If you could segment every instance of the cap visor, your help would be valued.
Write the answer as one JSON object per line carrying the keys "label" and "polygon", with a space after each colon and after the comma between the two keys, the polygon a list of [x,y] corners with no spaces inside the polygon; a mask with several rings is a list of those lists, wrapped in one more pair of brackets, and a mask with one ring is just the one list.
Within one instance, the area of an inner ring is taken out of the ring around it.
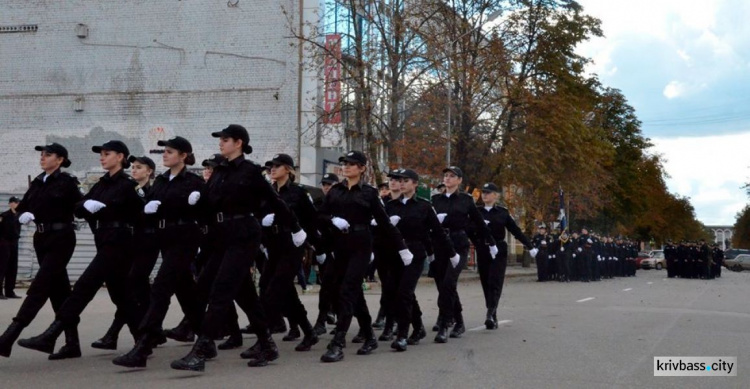
{"label": "cap visor", "polygon": [[339,162],[347,162],[359,164],[362,164],[362,162],[356,159],[345,156],[343,156],[339,158]]}
{"label": "cap visor", "polygon": [[37,151],[46,151],[48,150],[46,146],[36,146],[33,148]]}
{"label": "cap visor", "polygon": [[93,145],[92,150],[95,153],[99,153],[103,151],[105,149],[101,146],[94,146]]}
{"label": "cap visor", "polygon": [[222,130],[223,131],[213,132],[211,135],[216,138],[225,137],[229,137],[229,136],[226,132]]}

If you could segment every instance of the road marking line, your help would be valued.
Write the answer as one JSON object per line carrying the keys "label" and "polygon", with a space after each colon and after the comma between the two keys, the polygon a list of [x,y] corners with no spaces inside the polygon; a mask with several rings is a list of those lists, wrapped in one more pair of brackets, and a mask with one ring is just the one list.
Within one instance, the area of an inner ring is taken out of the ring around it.
{"label": "road marking line", "polygon": [[633,289],[631,288],[625,288],[627,289],[623,289],[623,291],[630,291]]}
{"label": "road marking line", "polygon": [[578,300],[575,302],[581,303],[579,302],[584,302],[596,299],[593,297],[587,297],[589,298],[580,299],[582,300]]}
{"label": "road marking line", "polygon": [[648,286],[649,285],[653,284],[653,282],[647,282]]}
{"label": "road marking line", "polygon": [[[467,330],[470,331],[477,331],[481,330],[486,329],[486,326],[484,325]],[[513,321],[511,320],[502,320],[497,322],[498,326],[505,324],[511,323]]]}

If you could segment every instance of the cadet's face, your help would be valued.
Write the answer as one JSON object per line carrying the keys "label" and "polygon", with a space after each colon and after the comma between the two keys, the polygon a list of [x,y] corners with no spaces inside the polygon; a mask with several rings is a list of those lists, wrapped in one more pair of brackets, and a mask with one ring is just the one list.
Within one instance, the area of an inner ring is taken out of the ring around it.
{"label": "cadet's face", "polygon": [[401,180],[398,178],[389,178],[389,183],[388,183],[390,191],[395,192],[400,192],[401,190]]}
{"label": "cadet's face", "polygon": [[462,182],[462,178],[460,178],[452,172],[448,171],[448,172],[444,173],[443,182],[447,189],[452,189],[457,188],[460,183]]}
{"label": "cadet's face", "polygon": [[242,140],[236,140],[232,138],[228,137],[221,137],[219,140],[219,149],[222,156],[226,157],[230,157],[234,155],[241,150],[242,144]]}
{"label": "cadet's face", "polygon": [[332,184],[324,183],[322,183],[321,186],[322,191],[324,195],[327,195],[332,186]]}
{"label": "cadet's face", "polygon": [[46,171],[57,170],[63,162],[64,158],[56,156],[58,155],[56,154],[45,151],[42,151],[40,157],[40,167]]}
{"label": "cadet's face", "polygon": [[270,169],[270,178],[274,181],[287,176],[289,172],[288,168],[284,165],[273,165]]}
{"label": "cadet's face", "polygon": [[117,168],[121,165],[125,155],[109,150],[102,150],[100,153],[100,163],[103,169],[109,171]]}
{"label": "cadet's face", "polygon": [[481,195],[483,203],[486,205],[493,205],[497,202],[498,198],[498,193],[494,192],[485,192],[483,191]]}
{"label": "cadet's face", "polygon": [[381,187],[379,190],[379,195],[380,197],[384,197],[390,194],[390,190],[389,188]]}
{"label": "cadet's face", "polygon": [[402,192],[409,195],[413,194],[416,190],[418,183],[413,180],[409,178],[403,178],[399,180],[400,188],[401,192]]}
{"label": "cadet's face", "polygon": [[356,163],[348,162],[342,162],[341,166],[342,168],[342,173],[345,177],[349,179],[354,178],[359,178],[361,174],[365,172],[365,167]]}
{"label": "cadet's face", "polygon": [[148,166],[137,161],[134,161],[132,164],[131,175],[134,180],[139,181],[144,180],[150,177],[152,170]]}
{"label": "cadet's face", "polygon": [[178,166],[185,160],[186,154],[182,153],[178,150],[170,147],[165,147],[164,152],[162,155],[163,163],[164,167],[170,168]]}
{"label": "cadet's face", "polygon": [[14,211],[15,211],[18,205],[18,203],[14,202],[10,202],[9,204],[9,208]]}
{"label": "cadet's face", "polygon": [[202,170],[202,175],[205,181],[208,181],[210,178],[213,172],[213,168],[211,167],[204,167],[203,172]]}

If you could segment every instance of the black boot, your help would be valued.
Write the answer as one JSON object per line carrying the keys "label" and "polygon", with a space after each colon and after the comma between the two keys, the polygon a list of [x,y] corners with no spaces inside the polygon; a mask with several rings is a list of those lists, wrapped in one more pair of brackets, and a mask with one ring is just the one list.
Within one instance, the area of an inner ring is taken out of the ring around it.
{"label": "black boot", "polygon": [[400,352],[406,351],[408,342],[406,338],[404,337],[399,337],[394,341],[392,342],[391,347],[393,349]]}
{"label": "black boot", "polygon": [[360,355],[367,355],[371,354],[371,352],[378,348],[378,342],[375,338],[373,334],[365,341],[361,348],[357,350],[357,354]]}
{"label": "black boot", "polygon": [[252,324],[248,324],[248,325],[240,330],[241,333],[246,334],[255,334],[255,330],[253,329]]}
{"label": "black boot", "polygon": [[342,331],[337,331],[335,335],[333,340],[329,344],[326,353],[321,356],[321,362],[336,362],[340,361],[344,358],[343,349],[345,346],[344,341],[345,343],[346,332]]}
{"label": "black boot", "polygon": [[41,334],[31,338],[18,340],[18,345],[22,347],[50,354],[54,352],[54,348],[56,340],[62,333],[64,329],[63,322],[56,320]]}
{"label": "black boot", "polygon": [[292,324],[291,322],[290,324],[290,328],[288,333],[282,339],[282,341],[293,341],[298,339],[302,336],[301,335],[299,328],[296,323]]}
{"label": "black boot", "polygon": [[302,341],[295,348],[296,351],[310,351],[312,346],[318,343],[319,339],[313,328],[306,318],[302,324],[301,323],[302,330],[305,335]]}
{"label": "black boot", "polygon": [[394,333],[393,329],[394,325],[393,321],[389,318],[387,318],[384,328],[384,329],[378,340],[381,341],[392,341],[394,338]]}
{"label": "black boot", "polygon": [[107,331],[104,336],[91,344],[92,348],[108,350],[116,350],[117,346],[119,333],[124,325],[125,324],[116,318],[112,323],[110,327]]}
{"label": "black boot", "polygon": [[447,323],[441,322],[439,328],[438,333],[435,338],[433,342],[440,343],[447,343],[448,339],[448,328],[446,324]]}
{"label": "black boot", "polygon": [[10,357],[13,345],[20,335],[22,331],[25,326],[14,320],[0,337],[0,356],[6,357]]}
{"label": "black boot", "polygon": [[76,358],[80,358],[81,354],[80,343],[78,335],[77,327],[74,326],[65,330],[65,343],[61,349],[56,353],[49,355],[48,360],[58,360]]}
{"label": "black boot", "polygon": [[269,362],[273,361],[279,358],[278,349],[269,332],[259,337],[260,352],[251,357],[247,364],[250,367],[260,367],[267,366]]}
{"label": "black boot", "polygon": [[450,337],[453,338],[459,338],[464,334],[466,330],[464,325],[463,318],[461,313],[458,313],[455,317],[455,325],[450,333]]}
{"label": "black boot", "polygon": [[286,333],[287,331],[286,323],[284,321],[282,317],[278,322],[272,324],[270,330],[271,334],[275,334]]}
{"label": "black boot", "polygon": [[440,328],[440,325],[442,321],[442,316],[439,315],[436,321],[436,322],[432,328],[433,333],[434,332],[438,332]]}
{"label": "black boot", "polygon": [[144,335],[128,353],[121,355],[113,359],[112,363],[115,365],[131,368],[141,368],[146,367],[147,358],[152,352],[153,341],[148,335]]}
{"label": "black boot", "polygon": [[260,352],[261,348],[260,341],[256,339],[256,343],[254,344],[249,348],[241,353],[240,355],[242,359],[250,359],[257,355]]}
{"label": "black boot", "polygon": [[324,317],[322,321],[320,318],[316,322],[314,327],[313,328],[313,332],[318,336],[323,335],[327,332],[325,319]]}
{"label": "black boot", "polygon": [[418,329],[415,328],[414,330],[407,340],[407,344],[410,345],[418,345],[421,339],[424,339],[426,336],[426,332],[425,328],[422,324]]}
{"label": "black boot", "polygon": [[364,343],[366,340],[367,339],[365,335],[363,333],[361,328],[360,330],[354,338],[353,337],[351,343],[358,344]]}
{"label": "black boot", "polygon": [[218,350],[228,350],[237,348],[242,347],[243,343],[243,338],[241,333],[237,328],[235,333],[230,334],[226,341],[218,345]]}
{"label": "black boot", "polygon": [[383,329],[385,325],[385,316],[383,308],[381,307],[378,312],[375,322],[372,323],[372,328],[375,329]]}
{"label": "black boot", "polygon": [[177,327],[164,331],[164,335],[168,338],[180,342],[195,342],[195,335],[191,328],[187,318],[183,318],[183,320],[179,323]]}
{"label": "black boot", "polygon": [[171,363],[171,368],[178,370],[199,371],[204,371],[206,359],[209,359],[215,357],[216,353],[215,345],[213,340],[204,336],[200,336],[189,353],[184,357]]}
{"label": "black boot", "polygon": [[488,308],[485,323],[486,329],[491,330],[497,329],[497,325],[496,321],[493,316],[493,308]]}
{"label": "black boot", "polygon": [[331,325],[335,325],[336,323],[336,316],[334,313],[330,312],[328,312],[326,316],[326,320],[327,324]]}

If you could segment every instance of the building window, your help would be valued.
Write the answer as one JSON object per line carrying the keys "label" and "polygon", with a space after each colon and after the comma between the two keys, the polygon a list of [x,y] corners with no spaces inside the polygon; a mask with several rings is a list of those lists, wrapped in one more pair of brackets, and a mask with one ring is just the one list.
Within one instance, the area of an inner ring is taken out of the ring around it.
{"label": "building window", "polygon": [[0,33],[28,33],[37,32],[39,25],[33,24],[34,25],[26,24],[24,25],[20,25],[0,26]]}

